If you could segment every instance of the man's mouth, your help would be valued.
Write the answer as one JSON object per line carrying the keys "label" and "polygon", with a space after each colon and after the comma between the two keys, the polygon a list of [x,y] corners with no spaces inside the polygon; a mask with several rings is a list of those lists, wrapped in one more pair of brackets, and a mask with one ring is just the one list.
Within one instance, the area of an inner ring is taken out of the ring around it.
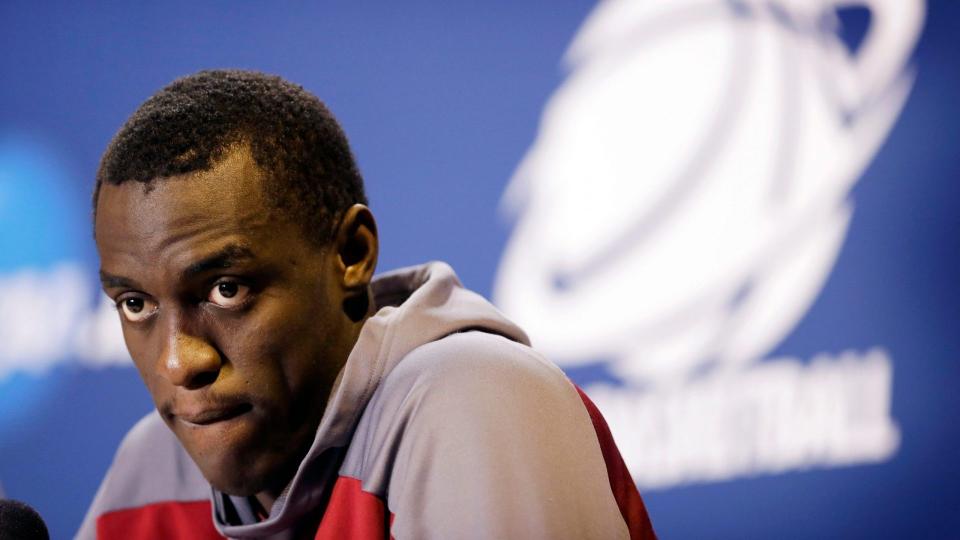
{"label": "man's mouth", "polygon": [[208,405],[192,408],[188,408],[174,414],[175,417],[187,425],[196,427],[209,425],[230,420],[252,411],[252,405],[248,403],[240,403],[238,404],[224,404]]}

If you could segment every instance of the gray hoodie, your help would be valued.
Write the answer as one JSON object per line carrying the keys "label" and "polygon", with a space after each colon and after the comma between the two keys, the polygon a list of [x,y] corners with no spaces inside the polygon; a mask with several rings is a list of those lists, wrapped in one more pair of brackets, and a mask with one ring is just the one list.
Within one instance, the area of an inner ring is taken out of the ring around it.
{"label": "gray hoodie", "polygon": [[[155,411],[139,422],[124,439],[79,532],[77,538],[112,537],[134,538],[183,536],[187,531],[196,538],[211,532],[209,516],[219,533],[231,538],[290,538],[306,533],[317,538],[369,537],[424,538],[628,538],[628,515],[616,490],[603,437],[578,391],[557,367],[532,350],[525,334],[482,297],[462,287],[452,269],[444,263],[433,263],[380,275],[372,285],[378,310],[363,326],[357,342],[335,384],[312,446],[289,485],[264,519],[259,521],[247,499],[213,491]],[[644,510],[642,529],[652,533]]]}

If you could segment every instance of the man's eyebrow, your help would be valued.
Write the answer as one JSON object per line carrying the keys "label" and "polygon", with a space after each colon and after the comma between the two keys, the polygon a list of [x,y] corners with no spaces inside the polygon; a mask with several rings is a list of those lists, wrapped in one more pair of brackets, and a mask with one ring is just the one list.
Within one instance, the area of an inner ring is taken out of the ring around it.
{"label": "man's eyebrow", "polygon": [[188,266],[182,273],[183,279],[188,279],[213,269],[220,269],[229,268],[238,263],[250,260],[255,258],[253,251],[244,246],[236,244],[229,244],[219,251],[207,257]]}
{"label": "man's eyebrow", "polygon": [[99,275],[102,286],[106,289],[115,288],[119,288],[140,289],[141,287],[134,281],[128,278],[113,275],[106,272],[101,269]]}

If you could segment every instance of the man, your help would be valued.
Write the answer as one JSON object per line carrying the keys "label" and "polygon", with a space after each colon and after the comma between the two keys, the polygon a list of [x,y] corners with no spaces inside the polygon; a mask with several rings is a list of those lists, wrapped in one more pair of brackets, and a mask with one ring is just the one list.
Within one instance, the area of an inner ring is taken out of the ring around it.
{"label": "man", "polygon": [[241,71],[205,71],[176,81],[146,101],[115,136],[101,160],[94,197],[95,232],[104,291],[116,302],[127,347],[157,407],[126,436],[82,526],[80,538],[460,538],[616,538],[653,536],[646,512],[599,414],[557,368],[529,349],[526,335],[478,295],[463,289],[450,267],[439,262],[373,277],[378,249],[376,224],[366,202],[361,178],[342,130],[321,102],[303,89],[273,76]]}

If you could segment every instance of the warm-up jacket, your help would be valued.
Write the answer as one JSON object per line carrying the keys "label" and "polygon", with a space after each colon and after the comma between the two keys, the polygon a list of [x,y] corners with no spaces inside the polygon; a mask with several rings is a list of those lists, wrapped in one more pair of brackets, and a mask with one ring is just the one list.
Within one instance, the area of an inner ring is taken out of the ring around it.
{"label": "warm-up jacket", "polygon": [[372,283],[378,312],[366,322],[330,396],[313,443],[292,481],[264,519],[259,521],[247,499],[214,491],[155,411],[139,422],[124,439],[77,536],[82,539],[209,538],[288,538],[305,536],[319,539],[538,538],[654,538],[644,506],[599,412],[559,369],[530,348],[526,335],[480,296],[463,288],[452,270],[441,262],[383,274]]}

